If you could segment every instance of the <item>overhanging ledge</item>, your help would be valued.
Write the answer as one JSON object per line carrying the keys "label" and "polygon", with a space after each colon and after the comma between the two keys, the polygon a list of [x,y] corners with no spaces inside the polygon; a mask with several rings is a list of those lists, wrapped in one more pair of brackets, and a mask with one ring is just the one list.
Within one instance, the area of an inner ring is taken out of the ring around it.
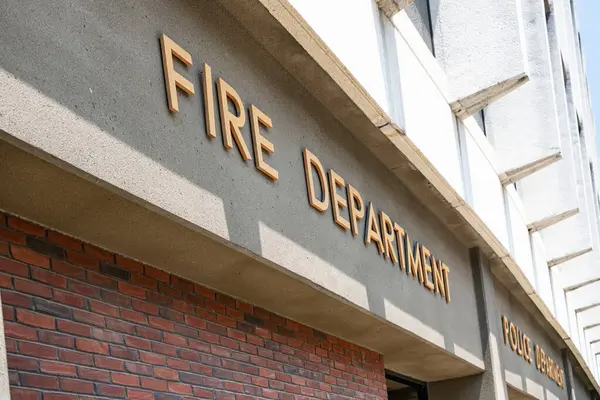
{"label": "overhanging ledge", "polygon": [[461,238],[467,246],[480,248],[492,259],[496,275],[505,286],[509,287],[526,308],[532,310],[537,320],[560,336],[575,358],[596,391],[600,394],[600,387],[576,346],[553,315],[507,250],[481,219],[443,177],[408,137],[401,132],[397,135],[384,134],[379,127],[393,126],[394,122],[381,108],[291,5],[285,0],[219,0],[220,4],[239,20],[242,25],[293,75],[360,141],[418,197],[435,214]]}

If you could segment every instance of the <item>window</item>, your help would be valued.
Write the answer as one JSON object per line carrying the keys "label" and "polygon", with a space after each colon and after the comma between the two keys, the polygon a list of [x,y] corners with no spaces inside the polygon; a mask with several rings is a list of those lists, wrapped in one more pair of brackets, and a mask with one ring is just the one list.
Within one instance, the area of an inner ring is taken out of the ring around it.
{"label": "window", "polygon": [[429,4],[429,0],[415,0],[405,9],[407,14],[420,34],[422,38],[429,48],[431,52],[435,55],[433,40],[433,33],[431,17]]}

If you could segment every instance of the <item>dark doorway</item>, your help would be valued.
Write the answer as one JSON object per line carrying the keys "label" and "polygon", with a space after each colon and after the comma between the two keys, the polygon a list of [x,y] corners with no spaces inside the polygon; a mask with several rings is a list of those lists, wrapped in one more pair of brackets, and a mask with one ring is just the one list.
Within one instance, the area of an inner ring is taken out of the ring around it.
{"label": "dark doorway", "polygon": [[390,371],[386,371],[386,380],[388,395],[388,400],[428,400],[426,385],[425,383],[416,381],[407,377],[394,373]]}

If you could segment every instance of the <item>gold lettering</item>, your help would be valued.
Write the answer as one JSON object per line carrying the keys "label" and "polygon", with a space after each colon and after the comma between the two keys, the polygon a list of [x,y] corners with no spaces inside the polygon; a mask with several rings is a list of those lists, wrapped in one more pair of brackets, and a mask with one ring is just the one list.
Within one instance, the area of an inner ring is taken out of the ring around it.
{"label": "gold lettering", "polygon": [[[325,178],[325,173],[322,165],[318,158],[311,152],[307,149],[304,149],[303,154],[305,175],[307,187],[309,202],[311,206],[321,212],[323,212],[329,207],[329,192],[326,179]],[[312,170],[314,169],[316,172],[321,185],[322,199],[317,198],[315,194],[313,175]]]}
{"label": "gold lettering", "polygon": [[450,270],[448,266],[445,265],[447,264],[442,263],[442,270],[444,279],[445,293],[446,302],[449,303],[451,302],[451,298],[449,280],[449,274]]}
{"label": "gold lettering", "polygon": [[406,268],[405,255],[404,240],[405,232],[403,228],[396,223],[394,223],[394,230],[396,234],[396,240],[399,262],[400,268],[405,271]]}
{"label": "gold lettering", "polygon": [[350,211],[350,220],[352,231],[353,236],[358,236],[358,220],[363,218],[365,213],[364,206],[362,198],[360,194],[352,185],[348,184],[347,187],[347,195],[350,205],[349,209]]}
{"label": "gold lettering", "polygon": [[422,265],[421,260],[420,250],[420,246],[416,241],[413,247],[411,244],[410,239],[408,234],[405,235],[406,241],[406,249],[408,261],[408,265],[407,274],[412,275],[415,279],[417,276],[422,284],[424,281]]}
{"label": "gold lettering", "polygon": [[523,348],[522,333],[518,327],[516,327],[517,335],[517,354],[520,356],[524,355],[523,354]]}
{"label": "gold lettering", "polygon": [[384,246],[385,256],[391,259],[393,263],[399,262],[393,245],[394,237],[394,231],[392,223],[390,218],[385,212],[381,211],[380,214],[381,228],[383,235]]}
{"label": "gold lettering", "polygon": [[[237,92],[226,82],[221,78],[217,78],[217,88],[221,118],[221,124],[224,143],[224,147],[228,150],[233,149],[232,136],[236,143],[242,157],[246,161],[251,159],[250,153],[242,135],[241,130],[246,121],[246,118],[242,101]],[[232,102],[236,110],[236,114],[232,113],[229,109],[228,100]]]}
{"label": "gold lettering", "polygon": [[343,188],[345,187],[345,182],[343,178],[339,175],[331,168],[329,171],[329,187],[331,192],[331,196],[333,216],[335,223],[337,224],[345,230],[350,230],[350,225],[349,221],[344,218],[340,215],[340,208],[347,208],[347,201],[343,197],[339,195],[337,189],[338,187]]}
{"label": "gold lettering", "polygon": [[510,345],[512,350],[515,351],[516,351],[517,347],[517,331],[515,326],[512,322],[509,324],[510,336]]}
{"label": "gold lettering", "polygon": [[378,250],[380,254],[384,252],[384,249],[380,232],[379,223],[375,215],[372,202],[370,202],[368,208],[368,215],[366,227],[365,232],[365,244],[370,244],[372,240],[377,244]]}
{"label": "gold lettering", "polygon": [[204,63],[203,66],[203,79],[204,101],[205,117],[206,131],[208,138],[216,138],[215,112],[214,105],[214,94],[211,68],[208,64]]}
{"label": "gold lettering", "polygon": [[263,159],[263,150],[269,153],[274,153],[274,145],[260,133],[260,125],[262,125],[269,129],[272,128],[272,123],[271,119],[254,105],[250,104],[251,132],[252,137],[256,168],[267,176],[273,180],[278,180],[279,176],[278,171],[268,164]]}
{"label": "gold lettering", "polygon": [[504,316],[501,317],[502,321],[504,336],[504,342],[506,346],[509,342],[509,323],[506,317]]}
{"label": "gold lettering", "polygon": [[441,260],[436,261],[433,255],[431,255],[431,265],[433,269],[434,290],[436,294],[440,294],[443,297],[447,296],[445,294],[444,279],[442,269],[442,264],[443,264]]}
{"label": "gold lettering", "polygon": [[434,262],[431,256],[430,252],[425,246],[421,246],[421,252],[424,281],[425,287],[431,291],[435,291],[435,287],[430,278],[430,273],[432,276],[432,267],[430,262]]}
{"label": "gold lettering", "polygon": [[175,71],[173,63],[173,57],[175,57],[188,67],[192,65],[192,58],[190,54],[164,34],[162,34],[160,40],[161,45],[163,66],[168,103],[168,107],[171,112],[179,112],[177,93],[177,88],[179,88],[189,95],[194,95],[194,88],[191,82]]}

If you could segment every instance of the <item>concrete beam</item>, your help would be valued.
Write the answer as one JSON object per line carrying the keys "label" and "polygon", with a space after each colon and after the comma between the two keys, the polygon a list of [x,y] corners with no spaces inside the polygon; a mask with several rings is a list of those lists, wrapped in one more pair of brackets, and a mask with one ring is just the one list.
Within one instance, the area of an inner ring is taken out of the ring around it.
{"label": "concrete beam", "polygon": [[390,18],[396,14],[401,11],[413,2],[413,0],[377,0],[377,4],[382,11],[383,11],[386,16],[390,17]]}
{"label": "concrete beam", "polygon": [[572,216],[577,215],[580,211],[579,207],[572,209],[553,215],[547,217],[537,221],[530,223],[527,227],[531,234],[533,233],[549,227]]}
{"label": "concrete beam", "polygon": [[525,84],[530,79],[524,72],[515,76],[494,84],[485,88],[456,100],[451,103],[451,107],[456,116],[462,119],[466,118],[478,112],[491,103],[503,97],[507,94]]}
{"label": "concrete beam", "polygon": [[588,253],[592,251],[593,249],[592,247],[588,247],[588,248],[577,251],[548,261],[548,266],[551,267],[558,265],[573,259],[580,256]]}
{"label": "concrete beam", "polygon": [[554,153],[543,157],[523,165],[504,172],[499,175],[501,182],[504,186],[511,184],[532,174],[537,171],[554,163],[562,159],[562,155],[560,151]]}

